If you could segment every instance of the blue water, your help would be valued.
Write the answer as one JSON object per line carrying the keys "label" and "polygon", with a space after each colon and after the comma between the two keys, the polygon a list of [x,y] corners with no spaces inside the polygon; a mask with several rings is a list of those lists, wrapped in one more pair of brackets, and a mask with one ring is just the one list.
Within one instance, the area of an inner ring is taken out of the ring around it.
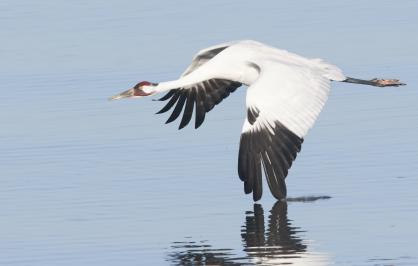
{"label": "blue water", "polygon": [[[185,265],[204,263],[211,265],[271,264],[316,265],[418,265],[418,260],[418,115],[418,51],[418,1],[369,1],[365,2],[341,1],[212,1],[208,2],[176,1],[7,1],[0,2],[0,126],[0,265]],[[261,201],[254,205],[251,196],[244,195],[236,170],[239,137],[244,117],[245,88],[240,89],[209,113],[204,124],[197,131],[190,127],[178,131],[176,125],[164,125],[167,115],[153,115],[162,105],[148,99],[108,102],[107,97],[124,90],[141,80],[158,81],[174,79],[184,70],[197,50],[217,43],[238,39],[254,39],[310,57],[321,57],[341,67],[347,75],[360,78],[399,78],[409,86],[398,88],[381,88],[335,83],[329,100],[315,127],[309,133],[287,179],[289,197],[307,199],[278,204],[266,189]],[[317,200],[308,196],[327,196]]]}

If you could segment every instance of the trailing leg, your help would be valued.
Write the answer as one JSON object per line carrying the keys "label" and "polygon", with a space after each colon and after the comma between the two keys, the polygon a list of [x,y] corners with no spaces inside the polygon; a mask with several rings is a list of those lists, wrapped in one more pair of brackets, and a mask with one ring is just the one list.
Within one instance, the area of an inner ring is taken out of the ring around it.
{"label": "trailing leg", "polygon": [[367,85],[382,87],[390,86],[394,86],[396,87],[406,85],[406,84],[401,82],[397,79],[379,79],[375,78],[371,80],[365,80],[348,77],[346,79],[341,82],[343,82],[360,84]]}

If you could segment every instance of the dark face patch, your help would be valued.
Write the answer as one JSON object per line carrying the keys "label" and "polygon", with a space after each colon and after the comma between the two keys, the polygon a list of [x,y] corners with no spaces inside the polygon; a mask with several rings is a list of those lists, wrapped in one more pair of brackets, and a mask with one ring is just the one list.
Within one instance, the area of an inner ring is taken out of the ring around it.
{"label": "dark face patch", "polygon": [[142,81],[138,83],[133,87],[136,89],[138,89],[142,87],[143,86],[147,86],[151,85],[151,83],[147,81]]}

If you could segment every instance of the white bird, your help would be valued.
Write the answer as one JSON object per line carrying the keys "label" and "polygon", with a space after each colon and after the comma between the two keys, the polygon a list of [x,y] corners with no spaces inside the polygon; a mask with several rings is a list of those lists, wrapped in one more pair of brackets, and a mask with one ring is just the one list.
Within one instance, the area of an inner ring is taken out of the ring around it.
{"label": "white bird", "polygon": [[247,40],[226,43],[210,47],[199,51],[192,62],[179,79],[160,83],[140,82],[130,89],[110,98],[110,100],[147,96],[168,91],[166,95],[158,100],[169,102],[158,113],[166,112],[176,105],[166,123],[174,121],[184,110],[179,129],[187,125],[195,111],[195,129],[203,123],[207,112],[242,85],[248,86],[246,97],[247,115],[242,129],[238,160],[238,175],[244,183],[245,194],[253,193],[253,201],[259,200],[262,195],[262,167],[270,189],[274,197],[281,200],[286,198],[286,188],[285,179],[292,164],[301,148],[301,144],[308,131],[312,127],[327,99],[330,89],[330,81],[338,81],[383,87],[406,85],[394,79],[382,79],[364,80],[346,77],[339,68],[320,59],[310,59],[254,41]]}

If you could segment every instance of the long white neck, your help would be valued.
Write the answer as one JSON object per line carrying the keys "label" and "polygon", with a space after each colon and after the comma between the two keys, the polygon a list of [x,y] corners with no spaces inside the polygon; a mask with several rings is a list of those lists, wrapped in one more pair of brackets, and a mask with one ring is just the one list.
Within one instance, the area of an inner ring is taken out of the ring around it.
{"label": "long white neck", "polygon": [[[175,80],[158,83],[158,85],[154,86],[150,86],[150,88],[145,88],[144,91],[158,93],[167,91],[172,89],[176,89],[180,88],[189,87],[207,80],[214,79],[226,79],[241,82],[240,77],[244,75],[242,75],[242,69],[232,68],[229,66],[225,66],[225,64],[221,64],[212,60],[203,65],[196,69],[192,72]],[[250,69],[247,66],[245,69],[246,70]]]}
{"label": "long white neck", "polygon": [[200,68],[185,76],[180,77],[179,79],[170,81],[162,82],[158,83],[158,85],[154,86],[150,86],[150,89],[146,88],[145,91],[148,90],[153,92],[156,93],[164,92],[173,89],[188,87],[193,85],[210,79],[215,78],[215,72],[213,71],[207,71],[210,69],[206,68]]}
{"label": "long white neck", "polygon": [[185,87],[190,86],[197,83],[204,81],[202,80],[192,80],[188,78],[185,78],[188,76],[175,80],[158,83],[158,85],[154,87],[154,91],[159,93],[160,92],[164,92],[173,89],[181,88]]}
{"label": "long white neck", "polygon": [[194,85],[195,84],[203,81],[207,79],[202,78],[198,79],[193,79],[186,76],[187,77],[182,77],[176,80],[168,81],[159,83],[156,85],[142,86],[142,90],[147,93],[159,93],[167,91],[173,89],[181,88]]}

